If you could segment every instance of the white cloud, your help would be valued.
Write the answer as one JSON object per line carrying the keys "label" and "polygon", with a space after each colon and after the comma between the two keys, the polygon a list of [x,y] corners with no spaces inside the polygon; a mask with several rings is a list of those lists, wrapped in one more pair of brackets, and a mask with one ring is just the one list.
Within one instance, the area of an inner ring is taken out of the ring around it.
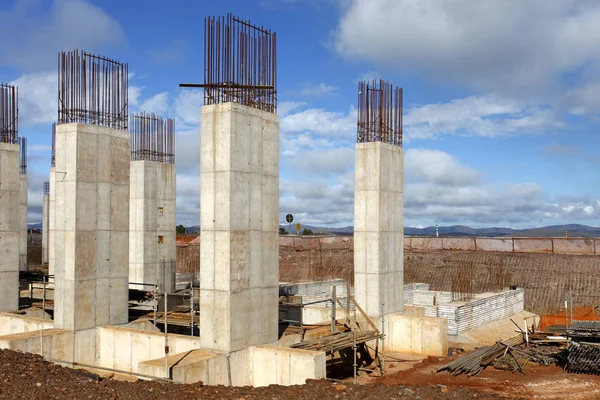
{"label": "white cloud", "polygon": [[327,85],[323,83],[319,83],[321,84],[307,86],[301,90],[300,90],[299,94],[303,96],[312,97],[316,97],[335,94],[338,92],[338,88],[334,86]]}
{"label": "white cloud", "polygon": [[200,110],[204,102],[204,94],[203,90],[191,90],[181,90],[176,97],[174,106],[175,108],[175,114],[177,118],[177,122],[187,127],[197,127],[200,123]]}
{"label": "white cloud", "polygon": [[431,76],[441,80],[460,83],[483,90],[508,90],[512,89],[542,91],[559,83],[562,73],[577,72],[583,66],[598,62],[599,55],[596,50],[600,44],[600,3],[582,0],[536,0],[522,1],[482,0],[474,2],[470,0],[353,0],[344,12],[332,37],[333,45],[338,52],[349,58],[370,61],[390,69]]}
{"label": "white cloud", "polygon": [[101,7],[93,5],[84,0],[54,0],[50,3],[39,1],[20,1],[14,2],[14,6],[6,11],[0,11],[0,64],[35,71],[45,70],[55,66],[58,52],[67,50],[82,49],[94,52],[113,48],[125,42],[125,34],[118,21],[106,13]]}
{"label": "white cloud", "polygon": [[294,170],[323,177],[347,172],[352,169],[354,162],[354,150],[351,148],[334,148],[332,149],[314,149],[300,153],[295,157],[290,160],[289,164]]}
{"label": "white cloud", "polygon": [[446,103],[413,106],[407,109],[404,116],[404,132],[406,140],[417,139],[430,139],[445,134],[458,134],[462,135],[494,137],[534,132],[550,129],[557,129],[565,125],[553,109],[541,106],[534,103],[492,94],[480,96],[473,96],[452,100]]}
{"label": "white cloud", "polygon": [[27,73],[9,83],[12,85],[17,85],[19,92],[19,121],[21,126],[25,126],[37,124],[50,123],[57,120],[57,74],[54,72],[39,72],[35,73]]}
{"label": "white cloud", "polygon": [[461,165],[456,158],[440,150],[418,149],[408,149],[405,153],[405,168],[406,180],[411,181],[426,181],[443,186],[456,186],[477,184],[480,180],[480,176],[478,172],[471,168]]}
{"label": "white cloud", "polygon": [[310,131],[315,135],[326,137],[345,137],[348,139],[354,139],[356,131],[356,110],[352,109],[347,113],[335,112],[312,108],[288,114],[280,120],[280,125],[282,133],[287,134],[296,134]]}

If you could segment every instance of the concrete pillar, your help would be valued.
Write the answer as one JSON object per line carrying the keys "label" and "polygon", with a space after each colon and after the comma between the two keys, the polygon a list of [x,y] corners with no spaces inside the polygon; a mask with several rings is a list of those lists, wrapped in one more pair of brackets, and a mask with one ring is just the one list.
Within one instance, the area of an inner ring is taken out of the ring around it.
{"label": "concrete pillar", "polygon": [[56,125],[55,216],[54,246],[55,252],[55,327],[60,329],[81,330],[106,325],[125,324],[128,320],[129,179],[129,131],[82,124],[73,123]]}
{"label": "concrete pillar", "polygon": [[49,197],[48,236],[48,275],[54,275],[55,255],[55,244],[54,237],[55,239],[56,219],[56,172],[55,174],[56,168],[52,166],[50,170],[49,185]]}
{"label": "concrete pillar", "polygon": [[403,215],[403,151],[402,147],[380,142],[357,143],[355,153],[354,249],[354,288],[356,300],[369,316],[376,317],[383,314],[403,312],[403,283],[404,239],[403,230],[404,226]]}
{"label": "concrete pillar", "polygon": [[27,251],[28,207],[28,178],[27,174],[20,173],[19,214],[19,270],[22,271],[28,271],[27,258]]}
{"label": "concrete pillar", "polygon": [[225,351],[235,351],[249,346],[275,342],[278,337],[278,276],[279,142],[279,120],[277,115],[234,103],[202,106],[201,135],[201,194],[200,341],[203,348]]}
{"label": "concrete pillar", "polygon": [[[138,283],[157,284],[160,291],[175,292],[176,286],[176,165],[153,161],[137,160],[130,163],[130,211],[129,224],[130,228],[129,241],[129,281]],[[133,289],[152,291],[152,287],[137,285],[129,285]]]}
{"label": "concrete pillar", "polygon": [[48,260],[49,254],[48,256],[49,247],[48,249],[49,227],[49,194],[44,194],[42,204],[42,264],[48,264]]}
{"label": "concrete pillar", "polygon": [[19,299],[19,245],[20,241],[19,210],[20,182],[20,145],[0,142],[0,311],[18,311]]}

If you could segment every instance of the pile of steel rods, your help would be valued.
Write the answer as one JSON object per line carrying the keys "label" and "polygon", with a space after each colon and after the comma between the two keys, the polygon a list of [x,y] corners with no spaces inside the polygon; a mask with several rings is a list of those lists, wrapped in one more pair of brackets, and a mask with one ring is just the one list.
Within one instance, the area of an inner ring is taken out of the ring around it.
{"label": "pile of steel rods", "polygon": [[568,351],[568,363],[566,367],[567,372],[587,374],[600,375],[600,343],[578,342],[573,341],[569,344]]}
{"label": "pile of steel rods", "polygon": [[448,370],[453,377],[464,373],[470,376],[479,375],[488,365],[498,369],[512,371],[519,371],[525,375],[524,367],[529,361],[544,365],[548,365],[556,362],[552,355],[557,351],[556,347],[553,351],[546,348],[521,348],[525,343],[522,337],[520,336],[502,342],[498,342],[491,346],[482,347],[439,368],[437,372]]}

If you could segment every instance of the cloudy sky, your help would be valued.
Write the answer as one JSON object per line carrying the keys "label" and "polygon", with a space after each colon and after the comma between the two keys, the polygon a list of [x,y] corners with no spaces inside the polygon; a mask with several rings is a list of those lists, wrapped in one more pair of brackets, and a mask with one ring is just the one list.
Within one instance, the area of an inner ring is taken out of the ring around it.
{"label": "cloudy sky", "polygon": [[199,222],[199,120],[202,92],[177,88],[180,82],[200,82],[203,75],[203,16],[233,13],[278,32],[279,111],[281,128],[280,219],[290,211],[303,224],[337,226],[353,224],[353,177],[356,122],[357,80],[381,77],[404,88],[405,212],[406,226],[451,225],[528,227],[562,223],[600,224],[599,126],[600,104],[600,2],[583,0],[239,0],[213,2],[182,0],[172,2],[131,0],[3,0],[0,4],[0,81],[19,85],[21,135],[29,138],[29,222],[40,222],[42,189],[50,166],[51,123],[57,119],[57,51],[78,48],[130,63],[130,112],[145,111],[176,118],[178,223],[196,226]]}

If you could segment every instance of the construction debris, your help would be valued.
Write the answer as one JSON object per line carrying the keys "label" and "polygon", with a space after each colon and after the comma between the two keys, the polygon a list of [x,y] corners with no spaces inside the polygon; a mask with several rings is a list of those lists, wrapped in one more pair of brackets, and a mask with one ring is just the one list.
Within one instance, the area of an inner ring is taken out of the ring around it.
{"label": "construction debris", "polygon": [[525,374],[524,368],[527,363],[531,362],[546,366],[556,362],[555,355],[561,350],[557,347],[550,346],[532,347],[527,347],[527,342],[523,336],[518,336],[495,344],[491,346],[482,347],[443,366],[436,371],[441,372],[447,370],[453,376],[464,374],[471,376],[479,375],[486,367],[491,366],[497,369],[511,371],[518,371]]}

